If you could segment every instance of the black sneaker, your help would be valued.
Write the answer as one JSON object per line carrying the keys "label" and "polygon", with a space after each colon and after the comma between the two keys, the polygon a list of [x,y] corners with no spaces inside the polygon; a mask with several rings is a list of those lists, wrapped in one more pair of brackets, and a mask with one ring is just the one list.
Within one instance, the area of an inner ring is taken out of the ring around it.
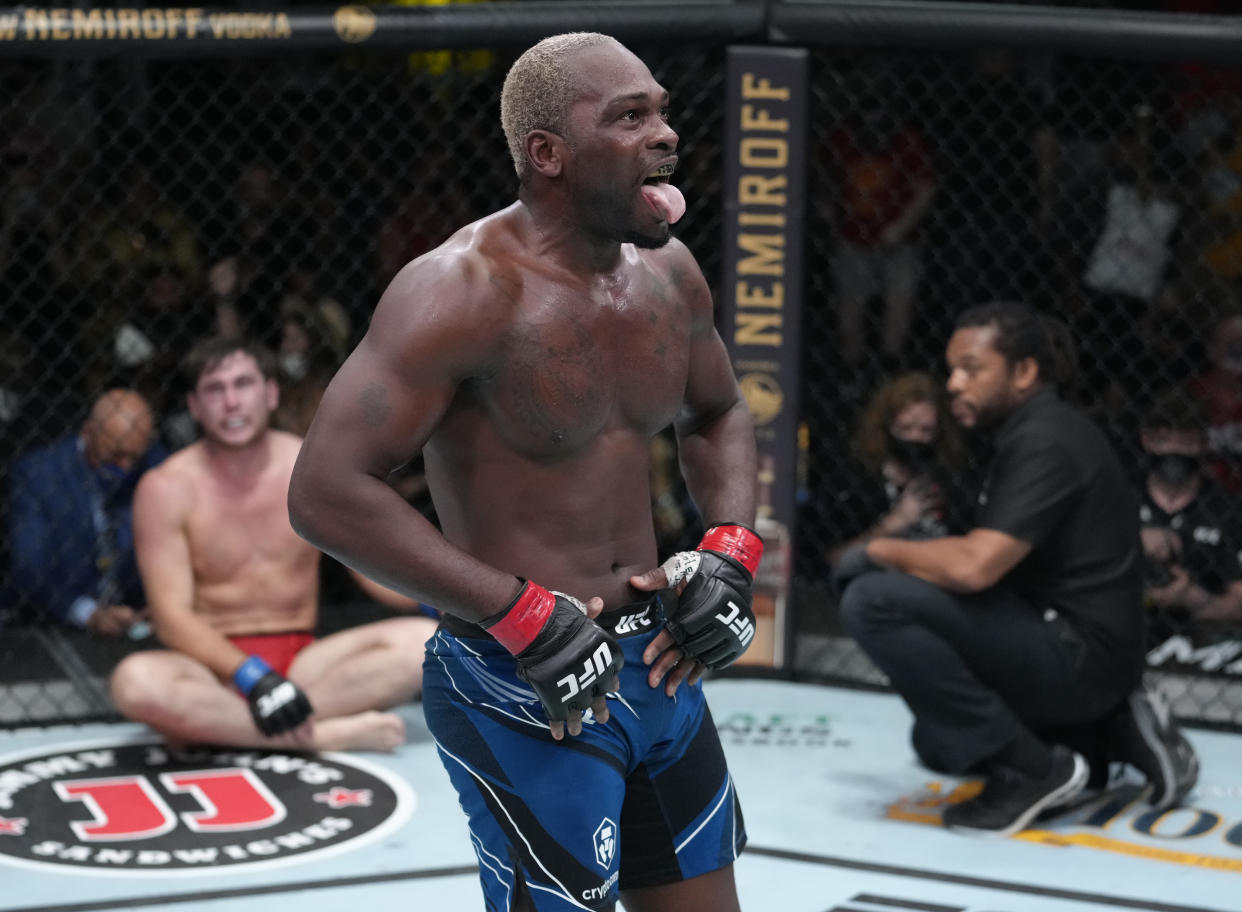
{"label": "black sneaker", "polygon": [[1061,745],[1052,747],[1052,767],[1046,776],[1036,779],[1005,767],[996,767],[990,772],[980,793],[972,799],[947,807],[943,814],[943,823],[950,829],[962,833],[985,836],[1010,836],[1027,827],[1043,809],[1068,802],[1083,789],[1090,775],[1088,765],[1082,756]]}
{"label": "black sneaker", "polygon": [[1198,780],[1199,764],[1193,748],[1180,732],[1165,698],[1154,688],[1141,687],[1129,695],[1126,704],[1116,718],[1116,759],[1126,762],[1144,774],[1152,790],[1148,800],[1153,809],[1164,810],[1181,805]]}

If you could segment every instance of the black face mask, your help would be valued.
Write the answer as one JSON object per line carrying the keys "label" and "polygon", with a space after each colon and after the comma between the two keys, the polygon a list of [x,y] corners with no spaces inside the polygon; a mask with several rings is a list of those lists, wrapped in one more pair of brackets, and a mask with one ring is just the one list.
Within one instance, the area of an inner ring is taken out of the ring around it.
{"label": "black face mask", "polygon": [[1177,453],[1153,454],[1148,456],[1150,472],[1167,484],[1177,487],[1183,486],[1192,480],[1199,471],[1200,465],[1198,458],[1189,455]]}
{"label": "black face mask", "polygon": [[901,439],[889,433],[887,441],[887,451],[889,458],[903,467],[911,475],[916,477],[927,474],[937,463],[936,450],[933,444],[926,442]]}

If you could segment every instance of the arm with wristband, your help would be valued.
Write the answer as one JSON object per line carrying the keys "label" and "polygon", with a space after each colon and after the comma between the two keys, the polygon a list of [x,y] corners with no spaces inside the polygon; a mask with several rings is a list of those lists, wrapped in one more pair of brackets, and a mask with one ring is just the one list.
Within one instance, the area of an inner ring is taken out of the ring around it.
{"label": "arm with wristband", "polygon": [[311,716],[312,708],[307,697],[294,683],[275,671],[260,657],[251,654],[237,667],[232,676],[233,684],[241,694],[247,698],[253,720],[262,734],[271,736],[294,730]]}
{"label": "arm with wristband", "polygon": [[547,713],[553,737],[560,740],[567,724],[571,736],[581,733],[581,713],[590,708],[602,723],[609,718],[604,695],[618,687],[617,675],[623,665],[623,657],[615,639],[587,616],[587,606],[571,596],[548,590],[529,581],[522,581],[522,587],[511,603],[498,614],[481,621],[482,626],[517,659],[517,674],[532,686]]}
{"label": "arm with wristband", "polygon": [[649,665],[648,684],[654,688],[664,679],[666,693],[671,696],[684,679],[693,685],[705,669],[720,669],[732,663],[743,653],[755,635],[751,586],[764,545],[750,526],[756,511],[757,456],[753,420],[739,389],[728,353],[715,327],[706,285],[690,297],[696,322],[692,332],[691,368],[681,414],[675,423],[681,469],[687,488],[710,527],[695,551],[675,554],[656,569],[630,577],[631,586],[647,593],[671,586],[679,591],[678,607],[662,632],[644,651],[644,661]]}
{"label": "arm with wristband", "polygon": [[713,670],[726,667],[744,653],[755,634],[752,594],[753,581],[763,550],[762,540],[751,528],[741,524],[721,524],[709,528],[695,551],[674,553],[662,566],[669,586],[679,588],[678,610],[665,626],[676,643],[691,657]]}

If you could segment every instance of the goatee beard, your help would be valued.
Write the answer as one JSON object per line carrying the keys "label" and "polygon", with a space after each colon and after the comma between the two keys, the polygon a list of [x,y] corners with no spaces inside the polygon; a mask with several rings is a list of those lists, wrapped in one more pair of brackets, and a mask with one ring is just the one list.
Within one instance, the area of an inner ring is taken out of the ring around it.
{"label": "goatee beard", "polygon": [[655,237],[634,232],[631,233],[624,241],[642,249],[658,249],[668,244],[671,239],[671,233],[666,230],[662,236]]}

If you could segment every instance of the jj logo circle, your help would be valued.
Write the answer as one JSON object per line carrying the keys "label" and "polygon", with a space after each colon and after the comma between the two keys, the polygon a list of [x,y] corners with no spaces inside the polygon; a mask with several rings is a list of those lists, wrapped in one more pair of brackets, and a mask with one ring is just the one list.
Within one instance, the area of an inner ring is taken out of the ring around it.
{"label": "jj logo circle", "polygon": [[199,748],[175,753],[160,743],[99,743],[0,757],[0,861],[93,873],[169,874],[273,864],[358,846],[391,832],[407,820],[414,810],[414,795],[399,776],[351,756]]}

